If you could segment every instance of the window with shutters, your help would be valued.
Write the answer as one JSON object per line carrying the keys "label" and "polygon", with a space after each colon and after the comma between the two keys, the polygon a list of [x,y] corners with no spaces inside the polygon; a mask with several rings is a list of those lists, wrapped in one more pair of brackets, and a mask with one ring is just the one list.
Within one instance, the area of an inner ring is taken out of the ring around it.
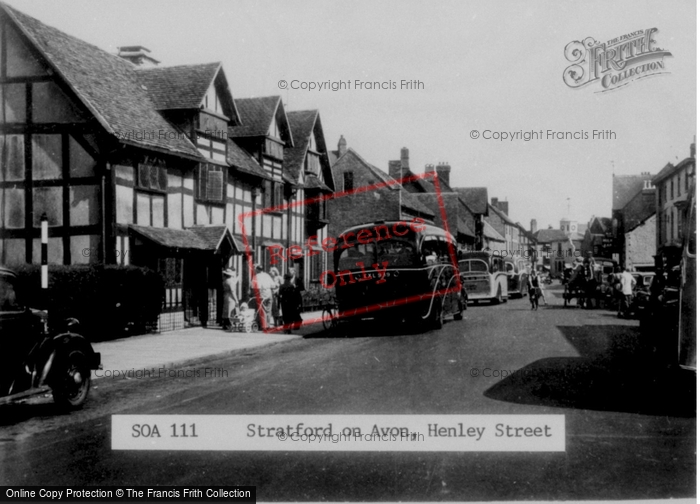
{"label": "window with shutters", "polygon": [[225,203],[226,172],[226,168],[221,166],[209,164],[200,164],[198,169],[197,184],[197,192],[196,196],[198,200],[213,203]]}
{"label": "window with shutters", "polygon": [[165,193],[167,189],[167,174],[165,166],[148,163],[139,163],[138,170],[137,187],[141,189],[146,189]]}

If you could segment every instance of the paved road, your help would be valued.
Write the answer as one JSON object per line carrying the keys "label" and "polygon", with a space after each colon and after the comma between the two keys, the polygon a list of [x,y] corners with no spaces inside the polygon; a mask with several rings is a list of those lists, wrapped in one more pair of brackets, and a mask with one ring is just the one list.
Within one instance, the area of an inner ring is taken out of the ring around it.
{"label": "paved road", "polygon": [[[532,313],[526,300],[514,300],[499,306],[470,306],[463,321],[446,323],[441,331],[408,334],[408,327],[386,330],[363,328],[362,337],[332,338],[322,334],[190,365],[188,369],[224,369],[228,377],[99,380],[89,403],[82,411],[58,416],[48,398],[0,409],[0,480],[7,484],[138,485],[248,484],[257,486],[259,500],[467,500],[688,498],[696,496],[696,464],[695,375],[654,371],[637,351],[639,340],[636,323],[617,319],[612,312],[561,308],[561,301]],[[111,450],[110,415],[117,414],[565,414],[566,423],[566,453],[542,453],[212,452],[132,452]]]}

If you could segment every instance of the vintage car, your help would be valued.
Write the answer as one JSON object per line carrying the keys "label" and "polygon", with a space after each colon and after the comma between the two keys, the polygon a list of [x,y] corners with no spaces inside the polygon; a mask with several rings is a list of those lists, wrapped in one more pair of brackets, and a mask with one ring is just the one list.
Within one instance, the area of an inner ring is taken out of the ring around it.
{"label": "vintage car", "polygon": [[47,312],[30,308],[18,293],[18,279],[13,271],[0,266],[0,404],[14,401],[50,388],[56,405],[72,408],[81,407],[88,398],[91,369],[98,369],[100,365],[100,354],[95,352],[89,342],[75,331],[79,324],[76,319],[67,319],[55,334],[49,333]]}

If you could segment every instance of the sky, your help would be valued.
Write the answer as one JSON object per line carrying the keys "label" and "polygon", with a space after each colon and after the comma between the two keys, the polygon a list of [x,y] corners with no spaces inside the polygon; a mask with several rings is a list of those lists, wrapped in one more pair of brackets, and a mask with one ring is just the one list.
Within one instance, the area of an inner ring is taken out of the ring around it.
{"label": "sky", "polygon": [[[239,0],[165,1],[5,0],[8,4],[52,26],[112,53],[123,45],[144,45],[163,66],[221,61],[234,98],[281,95],[287,110],[319,109],[328,147],[335,149],[341,134],[363,158],[387,172],[388,160],[399,159],[402,146],[409,149],[411,170],[422,173],[426,164],[450,163],[453,187],[487,187],[489,196],[509,201],[510,217],[528,227],[533,218],[541,229],[566,217],[587,223],[592,215],[611,216],[613,174],[657,173],[667,164],[688,158],[696,130],[697,15],[694,0],[547,1],[493,0],[446,1],[398,0],[385,1],[311,0],[265,1]],[[663,74],[633,81],[613,91],[603,92],[600,80],[578,88],[567,87],[562,76],[571,63],[564,55],[567,44],[591,37],[601,43],[635,32],[655,28],[655,47],[666,51]],[[515,132],[542,131],[541,138],[496,140],[492,132]],[[564,139],[547,138],[547,130],[585,137]],[[309,83],[326,83],[322,90],[297,89]],[[384,83],[385,89],[365,89],[364,82]],[[401,89],[401,81],[420,81],[413,89]],[[347,85],[336,91],[329,88],[340,81]],[[602,138],[593,139],[593,131],[603,131]]]}

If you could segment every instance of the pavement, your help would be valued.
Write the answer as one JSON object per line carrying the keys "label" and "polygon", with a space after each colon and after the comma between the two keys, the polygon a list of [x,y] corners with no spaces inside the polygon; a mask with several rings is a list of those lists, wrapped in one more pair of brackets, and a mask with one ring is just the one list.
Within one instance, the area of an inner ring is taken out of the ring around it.
{"label": "pavement", "polygon": [[[291,335],[280,332],[261,333],[263,332],[245,333],[223,331],[220,327],[195,327],[155,334],[140,335],[109,341],[93,343],[94,350],[101,353],[101,359],[103,370],[127,370],[134,369],[167,368],[204,358],[302,338],[304,334],[320,330],[317,324],[312,324]],[[320,319],[322,311],[302,313],[302,318],[307,322],[314,319]],[[551,303],[554,299],[554,295],[544,288],[545,298]],[[93,379],[99,379],[110,374],[102,372],[93,372]]]}
{"label": "pavement", "polygon": [[[94,350],[101,353],[102,370],[123,370],[171,367],[204,358],[302,338],[302,334],[285,334],[281,332],[265,333],[261,332],[245,333],[224,331],[219,327],[194,327],[155,334],[140,335],[109,341],[93,343]],[[321,318],[321,312],[302,313],[302,317],[305,321]],[[102,372],[93,372],[93,379],[98,379],[110,374]],[[303,328],[302,333],[308,332],[308,328]]]}

